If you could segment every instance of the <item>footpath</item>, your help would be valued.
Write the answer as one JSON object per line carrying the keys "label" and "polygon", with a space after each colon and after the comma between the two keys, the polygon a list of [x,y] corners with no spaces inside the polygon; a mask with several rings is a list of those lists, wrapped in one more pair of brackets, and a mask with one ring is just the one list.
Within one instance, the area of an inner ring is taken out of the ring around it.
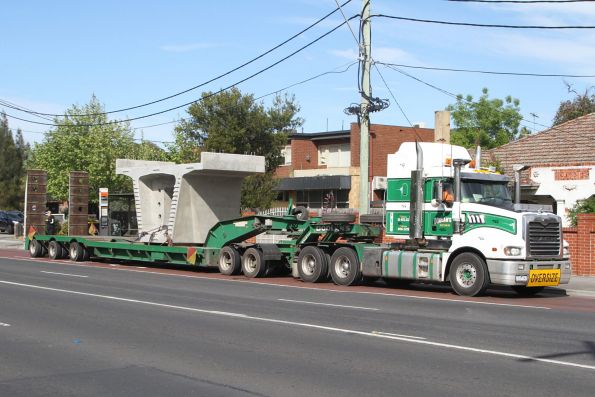
{"label": "footpath", "polygon": [[[558,287],[546,287],[551,292],[559,293],[561,294],[565,293],[571,296],[582,296],[595,298],[595,276],[591,277],[585,276],[572,276],[570,282],[571,283]],[[23,241],[15,238],[11,235],[4,234],[0,234],[0,249],[22,250],[24,246]]]}

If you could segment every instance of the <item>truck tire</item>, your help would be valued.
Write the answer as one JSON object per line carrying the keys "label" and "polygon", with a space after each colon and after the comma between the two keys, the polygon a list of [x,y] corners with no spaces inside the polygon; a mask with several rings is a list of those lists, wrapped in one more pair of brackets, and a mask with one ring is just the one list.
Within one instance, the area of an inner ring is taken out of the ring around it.
{"label": "truck tire", "polygon": [[511,287],[515,292],[521,296],[532,296],[536,294],[541,292],[546,287],[540,286],[535,287],[519,286],[511,286]]}
{"label": "truck tire", "polygon": [[360,218],[359,222],[363,224],[382,224],[384,220],[384,218],[383,214],[362,214],[361,216],[360,214]]}
{"label": "truck tire", "polygon": [[336,223],[352,223],[354,222],[356,217],[355,214],[345,213],[325,213],[327,214],[322,214],[321,219],[323,222]]}
{"label": "truck tire", "polygon": [[301,206],[297,206],[292,210],[292,214],[295,215],[296,219],[301,220],[305,220],[309,219],[309,213],[306,207]]}
{"label": "truck tire", "polygon": [[34,239],[32,240],[31,240],[29,244],[29,248],[30,256],[34,258],[41,257],[43,256],[43,248],[42,244],[38,241]]}
{"label": "truck tire", "polygon": [[338,285],[357,285],[362,279],[362,275],[359,260],[357,254],[352,248],[346,247],[340,247],[333,254],[330,261],[330,272],[333,282]]}
{"label": "truck tire", "polygon": [[48,247],[48,257],[53,260],[60,259],[64,258],[63,257],[63,248],[57,241],[53,240],[49,242]]}
{"label": "truck tire", "polygon": [[481,257],[474,253],[466,252],[457,256],[452,262],[449,275],[450,277],[450,283],[453,289],[458,295],[465,296],[477,296],[484,293],[489,283],[489,278],[486,263]]}
{"label": "truck tire", "polygon": [[229,246],[224,246],[220,251],[218,262],[218,266],[220,274],[229,275],[235,275],[239,274],[242,269],[241,261],[242,259],[240,254],[236,248]]}
{"label": "truck tire", "polygon": [[321,248],[313,246],[305,246],[300,252],[297,259],[298,271],[300,277],[303,281],[315,283],[326,281],[328,273],[328,261],[327,256]]}
{"label": "truck tire", "polygon": [[242,257],[242,268],[243,274],[247,277],[251,278],[262,277],[266,272],[267,267],[264,258],[262,251],[256,248],[252,247],[247,249],[244,253]]}
{"label": "truck tire", "polygon": [[83,246],[80,243],[76,242],[72,242],[69,247],[69,256],[72,261],[79,262],[84,260],[85,258],[85,250]]}

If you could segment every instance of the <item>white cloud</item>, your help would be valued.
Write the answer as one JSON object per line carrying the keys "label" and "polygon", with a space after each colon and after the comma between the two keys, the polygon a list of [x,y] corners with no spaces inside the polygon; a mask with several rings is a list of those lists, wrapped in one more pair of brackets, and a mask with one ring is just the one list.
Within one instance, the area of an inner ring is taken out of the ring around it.
{"label": "white cloud", "polygon": [[164,45],[159,47],[162,51],[180,53],[190,52],[202,49],[220,47],[220,45],[213,43],[186,43],[184,44],[178,44]]}

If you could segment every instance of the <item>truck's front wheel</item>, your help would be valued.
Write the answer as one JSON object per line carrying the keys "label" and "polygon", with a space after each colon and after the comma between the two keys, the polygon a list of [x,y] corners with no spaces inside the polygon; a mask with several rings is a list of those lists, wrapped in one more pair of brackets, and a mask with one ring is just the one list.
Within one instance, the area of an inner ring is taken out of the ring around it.
{"label": "truck's front wheel", "polygon": [[334,252],[330,261],[330,271],[333,282],[338,285],[356,285],[361,281],[362,277],[359,260],[355,251],[348,247],[341,247]]}
{"label": "truck's front wheel", "polygon": [[474,253],[467,252],[459,255],[453,260],[450,270],[450,282],[453,289],[458,295],[467,296],[476,296],[484,293],[489,283],[489,279],[487,269],[485,262],[481,257]]}

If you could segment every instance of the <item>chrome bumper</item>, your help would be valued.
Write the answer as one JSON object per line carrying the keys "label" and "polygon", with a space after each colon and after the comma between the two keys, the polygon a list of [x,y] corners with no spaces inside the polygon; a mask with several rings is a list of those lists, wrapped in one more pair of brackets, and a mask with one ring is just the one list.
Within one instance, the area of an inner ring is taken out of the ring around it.
{"label": "chrome bumper", "polygon": [[[490,276],[490,280],[492,284],[505,285],[526,285],[527,281],[517,281],[517,276],[526,276],[528,280],[529,271],[532,265],[536,268],[540,265],[553,265],[554,269],[560,268],[561,272],[560,284],[567,284],[571,278],[572,268],[570,261],[565,259],[545,261],[502,260],[494,259],[488,259],[486,260]],[[519,270],[519,265],[523,265],[523,269]]]}

